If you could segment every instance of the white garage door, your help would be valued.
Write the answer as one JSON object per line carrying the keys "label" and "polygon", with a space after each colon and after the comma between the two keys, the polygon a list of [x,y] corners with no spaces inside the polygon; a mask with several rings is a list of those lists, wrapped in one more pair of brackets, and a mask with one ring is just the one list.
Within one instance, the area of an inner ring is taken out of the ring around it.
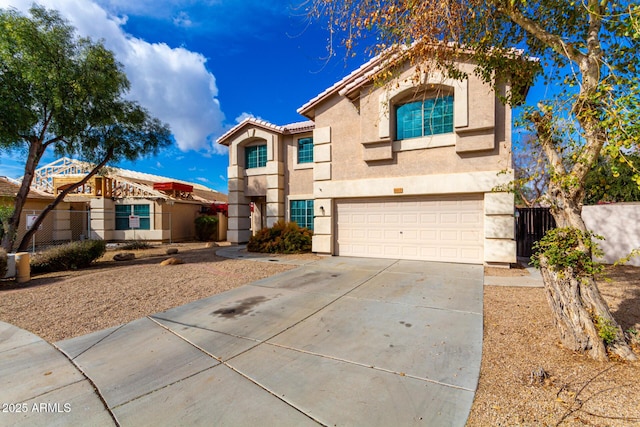
{"label": "white garage door", "polygon": [[408,259],[468,263],[483,263],[483,203],[481,195],[434,197],[408,197],[365,199],[345,199],[336,201],[336,255],[347,256]]}

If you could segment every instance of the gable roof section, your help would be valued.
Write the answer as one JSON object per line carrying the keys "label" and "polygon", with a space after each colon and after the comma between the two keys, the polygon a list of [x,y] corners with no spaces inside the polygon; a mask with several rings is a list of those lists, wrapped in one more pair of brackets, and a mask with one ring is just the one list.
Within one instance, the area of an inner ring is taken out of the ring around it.
{"label": "gable roof section", "polygon": [[379,55],[374,57],[333,85],[300,107],[297,111],[300,114],[311,119],[315,117],[314,108],[328,98],[337,93],[341,94],[345,94],[352,91],[356,86],[358,87],[365,82],[382,68],[382,56]]}
{"label": "gable roof section", "polygon": [[[412,49],[412,46],[403,46],[401,50],[391,55],[385,56],[381,54],[377,55],[333,85],[306,103],[297,110],[298,113],[312,120],[315,118],[315,107],[327,99],[335,94],[348,97],[352,99],[354,92],[360,88],[390,63],[402,58],[407,50]],[[523,49],[515,49],[510,50],[510,54],[523,58],[529,61],[538,62],[538,58],[525,56]],[[527,86],[524,93],[525,98],[529,89]],[[451,42],[446,45],[452,45]]]}
{"label": "gable roof section", "polygon": [[[200,184],[172,178],[112,167],[107,167],[107,175],[119,181],[122,188],[126,187],[133,189],[143,197],[150,197],[166,199],[171,198],[164,193],[153,189],[153,184],[163,182],[177,182],[193,186],[192,196],[194,201],[206,203],[221,202],[227,202],[227,196]],[[64,157],[36,170],[36,175],[39,179],[35,180],[30,195],[35,191],[44,196],[52,198],[53,186],[52,178],[56,175],[73,175],[84,176],[91,168],[90,164],[77,160]]]}
{"label": "gable roof section", "polygon": [[246,127],[251,126],[259,127],[272,132],[276,132],[282,135],[306,132],[313,130],[316,125],[311,121],[298,122],[282,126],[275,125],[269,122],[251,117],[248,117],[225,133],[217,139],[217,143],[228,146],[233,136],[240,132],[240,131]]}
{"label": "gable roof section", "polygon": [[[0,197],[15,198],[20,188],[21,183],[20,182],[4,176],[0,178]],[[55,199],[53,195],[39,190],[32,187],[29,192],[27,199],[51,200]]]}

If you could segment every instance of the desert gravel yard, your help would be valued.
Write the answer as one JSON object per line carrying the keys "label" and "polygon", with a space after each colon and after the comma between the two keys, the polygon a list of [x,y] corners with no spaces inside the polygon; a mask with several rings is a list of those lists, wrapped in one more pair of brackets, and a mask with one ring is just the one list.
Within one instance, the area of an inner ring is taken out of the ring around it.
{"label": "desert gravel yard", "polygon": [[[53,273],[34,276],[27,287],[11,289],[5,284],[0,293],[0,320],[10,323],[34,333],[51,342],[70,338],[121,324],[222,292],[294,268],[292,265],[226,259],[215,255],[216,248],[206,248],[204,243],[187,243],[170,245],[180,251],[172,256],[182,260],[185,264],[161,266],[160,262],[170,257],[166,253],[167,246],[135,251],[136,259],[129,261],[113,262],[114,254],[125,251],[108,251],[94,267],[82,270]],[[296,255],[300,257],[314,257],[314,255]]]}
{"label": "desert gravel yard", "polygon": [[[599,363],[560,348],[543,288],[525,288],[485,286],[483,356],[479,386],[467,426],[640,426],[640,363]],[[166,257],[166,246],[136,252],[136,260],[121,262],[112,261],[115,252],[110,251],[92,268],[80,271],[54,273],[36,276],[26,287],[17,287],[13,281],[4,281],[0,286],[0,320],[33,332],[52,342],[69,338],[117,325],[221,292],[294,268],[288,264],[226,259],[215,255],[216,248],[206,248],[202,242],[170,245],[179,249],[177,256],[186,263],[178,265],[159,266]],[[600,281],[600,287],[614,314],[625,330],[640,330],[640,268],[632,267],[608,268],[609,281]],[[522,270],[496,271],[488,269],[487,274],[529,274]],[[292,255],[288,257],[314,259],[315,255]],[[640,347],[634,349],[640,357]]]}

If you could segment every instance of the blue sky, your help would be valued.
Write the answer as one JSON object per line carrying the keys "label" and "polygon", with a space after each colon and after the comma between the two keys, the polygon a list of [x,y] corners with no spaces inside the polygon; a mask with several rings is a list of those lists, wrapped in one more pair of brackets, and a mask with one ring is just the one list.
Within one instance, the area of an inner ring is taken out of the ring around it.
{"label": "blue sky", "polygon": [[[38,0],[41,5],[59,11],[78,31],[80,35],[102,40],[123,65],[131,84],[129,97],[139,102],[155,116],[171,126],[176,143],[155,157],[117,165],[129,169],[199,183],[226,194],[228,156],[226,147],[214,143],[218,137],[247,116],[254,116],[281,125],[304,120],[295,110],[366,61],[364,53],[347,60],[341,51],[327,60],[327,42],[329,34],[319,21],[310,23],[299,6],[304,0]],[[24,153],[0,154],[0,175],[16,178],[23,175]],[[26,12],[34,0],[0,0],[0,8],[14,8]],[[544,94],[546,88],[538,86],[530,93],[529,104]],[[56,159],[50,151],[41,162],[41,166]]]}
{"label": "blue sky", "polygon": [[[155,157],[117,165],[125,168],[199,183],[226,193],[228,156],[226,148],[214,143],[220,135],[249,114],[279,125],[305,120],[295,110],[368,59],[361,55],[348,61],[340,54],[326,61],[328,32],[318,22],[310,24],[298,6],[300,0],[207,0],[40,0],[40,5],[57,10],[84,36],[102,40],[123,65],[131,84],[130,96],[171,127],[177,143]],[[24,154],[17,152],[0,156],[0,175],[16,178],[23,175]],[[26,12],[33,0],[0,0],[0,8],[12,7]],[[41,165],[57,159],[51,153],[47,153]]]}

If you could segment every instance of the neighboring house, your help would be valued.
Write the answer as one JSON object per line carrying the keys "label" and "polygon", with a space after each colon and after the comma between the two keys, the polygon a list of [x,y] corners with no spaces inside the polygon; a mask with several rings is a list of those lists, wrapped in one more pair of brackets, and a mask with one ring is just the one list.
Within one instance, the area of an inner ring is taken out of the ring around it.
{"label": "neighboring house", "polygon": [[[468,263],[505,264],[517,261],[514,237],[514,199],[512,194],[493,191],[513,179],[511,151],[511,109],[501,103],[492,88],[473,75],[473,64],[460,63],[459,67],[470,76],[461,82],[435,74],[426,75],[420,84],[414,84],[414,69],[406,66],[397,79],[383,87],[374,83],[372,77],[380,68],[380,61],[376,57],[302,106],[298,112],[312,121],[282,126],[251,118],[244,120],[217,140],[229,148],[229,221],[228,240],[235,243],[247,242],[253,231],[282,219],[313,229],[313,252],[345,256],[392,258]],[[507,82],[497,82],[496,89],[503,91],[509,88]]]}
{"label": "neighboring house", "polygon": [[[21,241],[27,230],[28,218],[36,215],[47,207],[55,199],[52,194],[32,188],[28,195],[22,211],[22,217],[15,241],[16,245]],[[54,219],[53,215],[45,219],[42,225],[42,232],[38,232],[36,243],[37,244],[54,240],[69,240],[70,236],[67,230],[58,230],[54,225]],[[0,177],[0,204],[13,208],[17,194],[20,188],[20,182],[6,177]],[[57,210],[67,210],[77,208],[77,205],[70,203],[62,203],[57,206]]]}
{"label": "neighboring house", "polygon": [[[177,241],[190,240],[195,237],[195,228],[194,221],[200,214],[208,211],[212,204],[220,203],[226,205],[227,196],[195,183],[117,168],[107,168],[105,174],[93,176],[87,183],[66,196],[64,201],[89,212],[90,222],[88,229],[91,238],[99,238],[111,241],[122,241],[135,239],[159,241]],[[37,169],[34,179],[33,187],[38,191],[50,194],[51,199],[68,186],[81,180],[93,168],[90,164],[67,158],[63,158]],[[226,218],[222,218],[220,241],[226,239]],[[135,222],[130,223],[130,216],[136,217]]]}

